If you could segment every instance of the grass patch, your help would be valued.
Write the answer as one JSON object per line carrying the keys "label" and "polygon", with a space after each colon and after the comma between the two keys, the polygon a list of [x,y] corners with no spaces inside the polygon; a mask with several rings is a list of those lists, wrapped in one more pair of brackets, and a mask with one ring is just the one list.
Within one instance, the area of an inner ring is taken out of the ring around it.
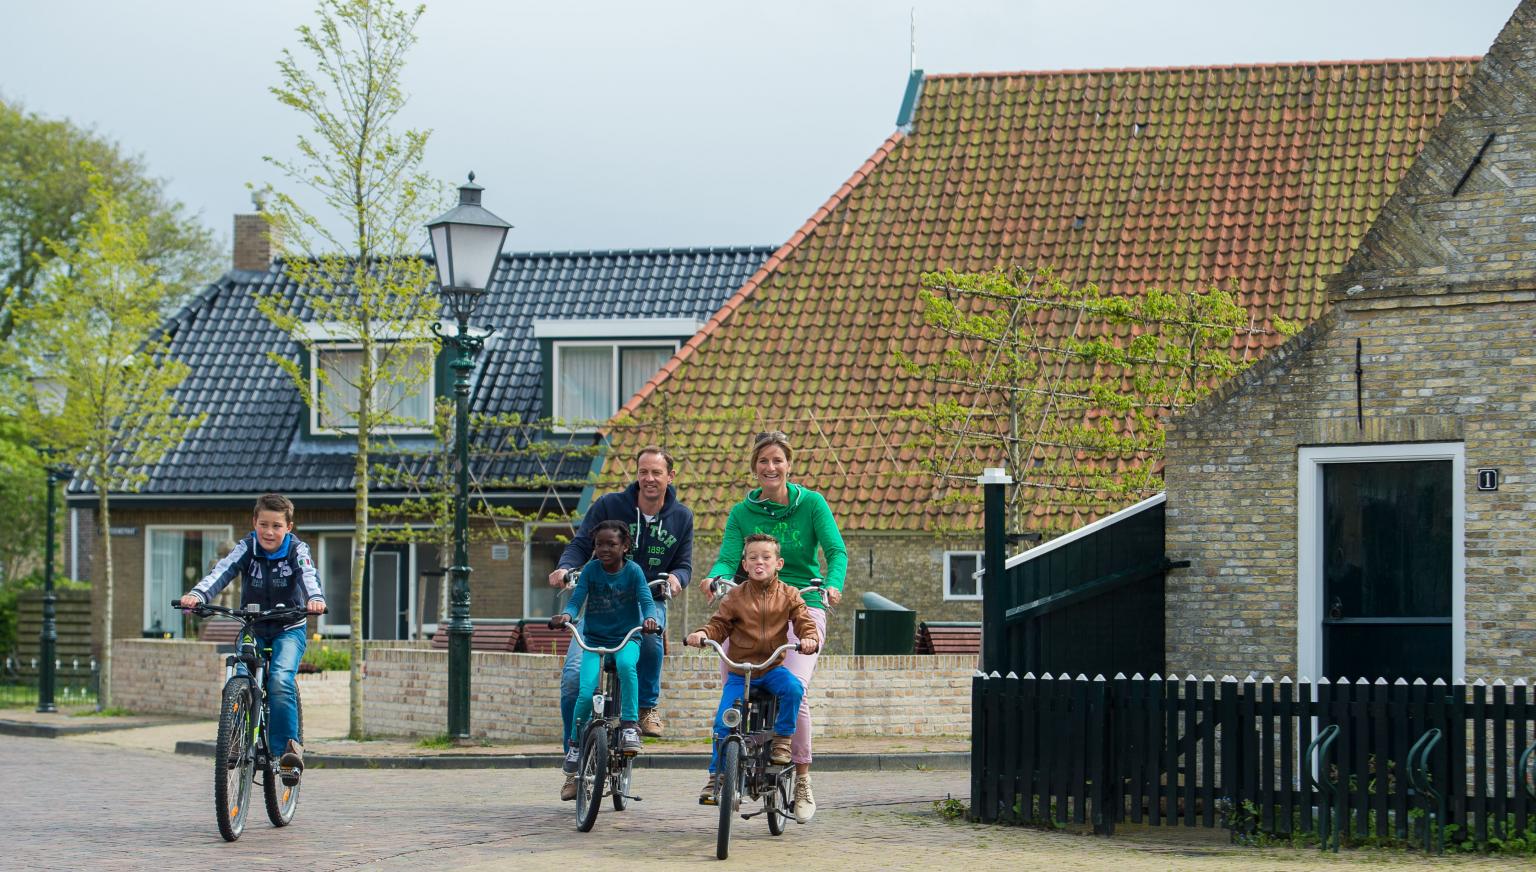
{"label": "grass patch", "polygon": [[134,714],[131,710],[117,706],[111,706],[100,710],[92,709],[88,709],[71,713],[70,717],[118,717],[131,716]]}
{"label": "grass patch", "polygon": [[435,736],[421,739],[416,743],[416,747],[424,749],[437,750],[445,750],[455,747],[455,743],[452,737],[446,733]]}

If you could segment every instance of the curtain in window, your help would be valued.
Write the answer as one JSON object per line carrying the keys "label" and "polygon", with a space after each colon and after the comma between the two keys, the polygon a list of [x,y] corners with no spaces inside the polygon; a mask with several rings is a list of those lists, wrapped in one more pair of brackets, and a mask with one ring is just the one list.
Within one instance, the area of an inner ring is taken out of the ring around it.
{"label": "curtain in window", "polygon": [[559,349],[560,360],[557,387],[559,392],[558,413],[566,427],[579,427],[606,419],[613,411],[612,358],[613,350],[611,346],[586,347],[582,346],[564,346]]}
{"label": "curtain in window", "polygon": [[168,602],[179,597],[186,591],[181,587],[183,558],[183,532],[174,530],[149,530],[150,562],[149,575],[145,580],[145,630],[171,631],[180,637],[182,622]]}
{"label": "curtain in window", "polygon": [[674,348],[670,345],[655,347],[622,347],[620,355],[620,391],[618,401],[621,406],[643,387],[647,380],[654,376],[674,353]]}
{"label": "curtain in window", "polygon": [[430,346],[412,349],[408,356],[396,350],[394,368],[400,373],[401,383],[380,384],[380,412],[404,420],[396,422],[396,426],[427,428],[431,427],[432,407],[432,359]]}
{"label": "curtain in window", "polygon": [[319,422],[322,428],[355,428],[359,394],[357,384],[360,377],[362,353],[356,350],[317,349],[316,354],[319,360],[320,371],[328,382],[317,385],[320,399]]}
{"label": "curtain in window", "polygon": [[350,625],[352,536],[348,535],[322,537],[322,551],[320,577],[327,605],[327,615],[320,620],[330,625]]}

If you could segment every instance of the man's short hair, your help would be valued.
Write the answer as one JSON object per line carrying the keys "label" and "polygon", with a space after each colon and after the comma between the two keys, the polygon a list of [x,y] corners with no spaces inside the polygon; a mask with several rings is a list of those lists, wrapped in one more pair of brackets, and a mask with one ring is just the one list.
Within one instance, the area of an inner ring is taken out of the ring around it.
{"label": "man's short hair", "polygon": [[761,533],[756,533],[748,536],[743,540],[743,555],[747,546],[754,543],[767,543],[773,545],[776,554],[781,554],[781,547],[779,541],[772,535]]}
{"label": "man's short hair", "polygon": [[664,459],[668,473],[674,472],[674,459],[670,453],[658,445],[647,445],[635,454],[635,460],[637,464],[646,454],[655,454],[660,456]]}
{"label": "man's short hair", "polygon": [[258,498],[253,509],[253,518],[257,516],[263,511],[281,512],[290,526],[293,522],[294,504],[290,499],[280,494],[274,493],[267,493]]}

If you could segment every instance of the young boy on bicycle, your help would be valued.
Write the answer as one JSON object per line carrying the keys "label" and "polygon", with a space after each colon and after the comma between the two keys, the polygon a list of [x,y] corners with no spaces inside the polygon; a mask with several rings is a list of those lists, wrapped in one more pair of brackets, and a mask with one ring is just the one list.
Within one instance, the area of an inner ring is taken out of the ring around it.
{"label": "young boy on bicycle", "polygon": [[[617,645],[635,626],[642,625],[647,631],[659,631],[654,601],[642,570],[628,555],[632,542],[629,526],[620,520],[604,520],[593,531],[593,558],[582,570],[564,611],[549,620],[553,628],[574,620],[585,604],[582,635],[592,647],[608,648]],[[620,718],[622,751],[627,757],[638,754],[642,746],[639,730],[638,664],[640,653],[639,639],[633,638],[613,655],[620,688]],[[567,775],[575,773],[579,759],[580,736],[587,719],[593,715],[592,698],[600,681],[603,657],[588,651],[581,654],[579,690],[563,769]]]}
{"label": "young boy on bicycle", "polygon": [[[241,608],[254,604],[264,611],[283,605],[306,608],[311,615],[325,612],[324,594],[308,547],[292,533],[294,504],[282,495],[269,493],[258,498],[253,511],[253,530],[180,600],[183,607],[190,608],[210,602],[238,574],[242,576]],[[306,621],[301,618],[284,626],[255,626],[255,644],[273,649],[268,689],[271,718],[268,727],[271,748],[282,750],[278,767],[297,776],[303,769],[302,747],[297,736],[296,672],[306,647]]]}
{"label": "young boy on bicycle", "polygon": [[[748,580],[725,598],[707,624],[687,637],[684,644],[702,648],[705,637],[722,644],[729,639],[729,657],[740,662],[755,663],[765,661],[774,650],[788,642],[788,627],[793,623],[802,653],[813,654],[820,644],[817,629],[798,590],[777,578],[784,564],[777,539],[767,534],[752,534],[743,541],[742,568]],[[770,664],[766,670],[754,676],[754,685],[768,689],[777,698],[777,714],[774,726],[770,762],[775,765],[791,764],[791,743],[804,689],[799,679],[781,664]],[[715,743],[709,768],[709,777],[699,799],[701,805],[715,804],[719,741],[730,733],[724,722],[724,713],[740,698],[745,685],[743,674],[732,667],[727,675],[714,723]]]}

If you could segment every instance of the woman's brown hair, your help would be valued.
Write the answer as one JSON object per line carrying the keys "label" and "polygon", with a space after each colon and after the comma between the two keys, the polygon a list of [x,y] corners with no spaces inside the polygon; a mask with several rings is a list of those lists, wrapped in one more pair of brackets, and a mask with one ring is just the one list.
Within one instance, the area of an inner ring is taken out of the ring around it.
{"label": "woman's brown hair", "polygon": [[759,456],[763,450],[770,446],[777,446],[783,451],[786,460],[790,460],[792,456],[792,451],[786,434],[781,431],[765,431],[757,434],[754,440],[750,463],[754,467]]}

